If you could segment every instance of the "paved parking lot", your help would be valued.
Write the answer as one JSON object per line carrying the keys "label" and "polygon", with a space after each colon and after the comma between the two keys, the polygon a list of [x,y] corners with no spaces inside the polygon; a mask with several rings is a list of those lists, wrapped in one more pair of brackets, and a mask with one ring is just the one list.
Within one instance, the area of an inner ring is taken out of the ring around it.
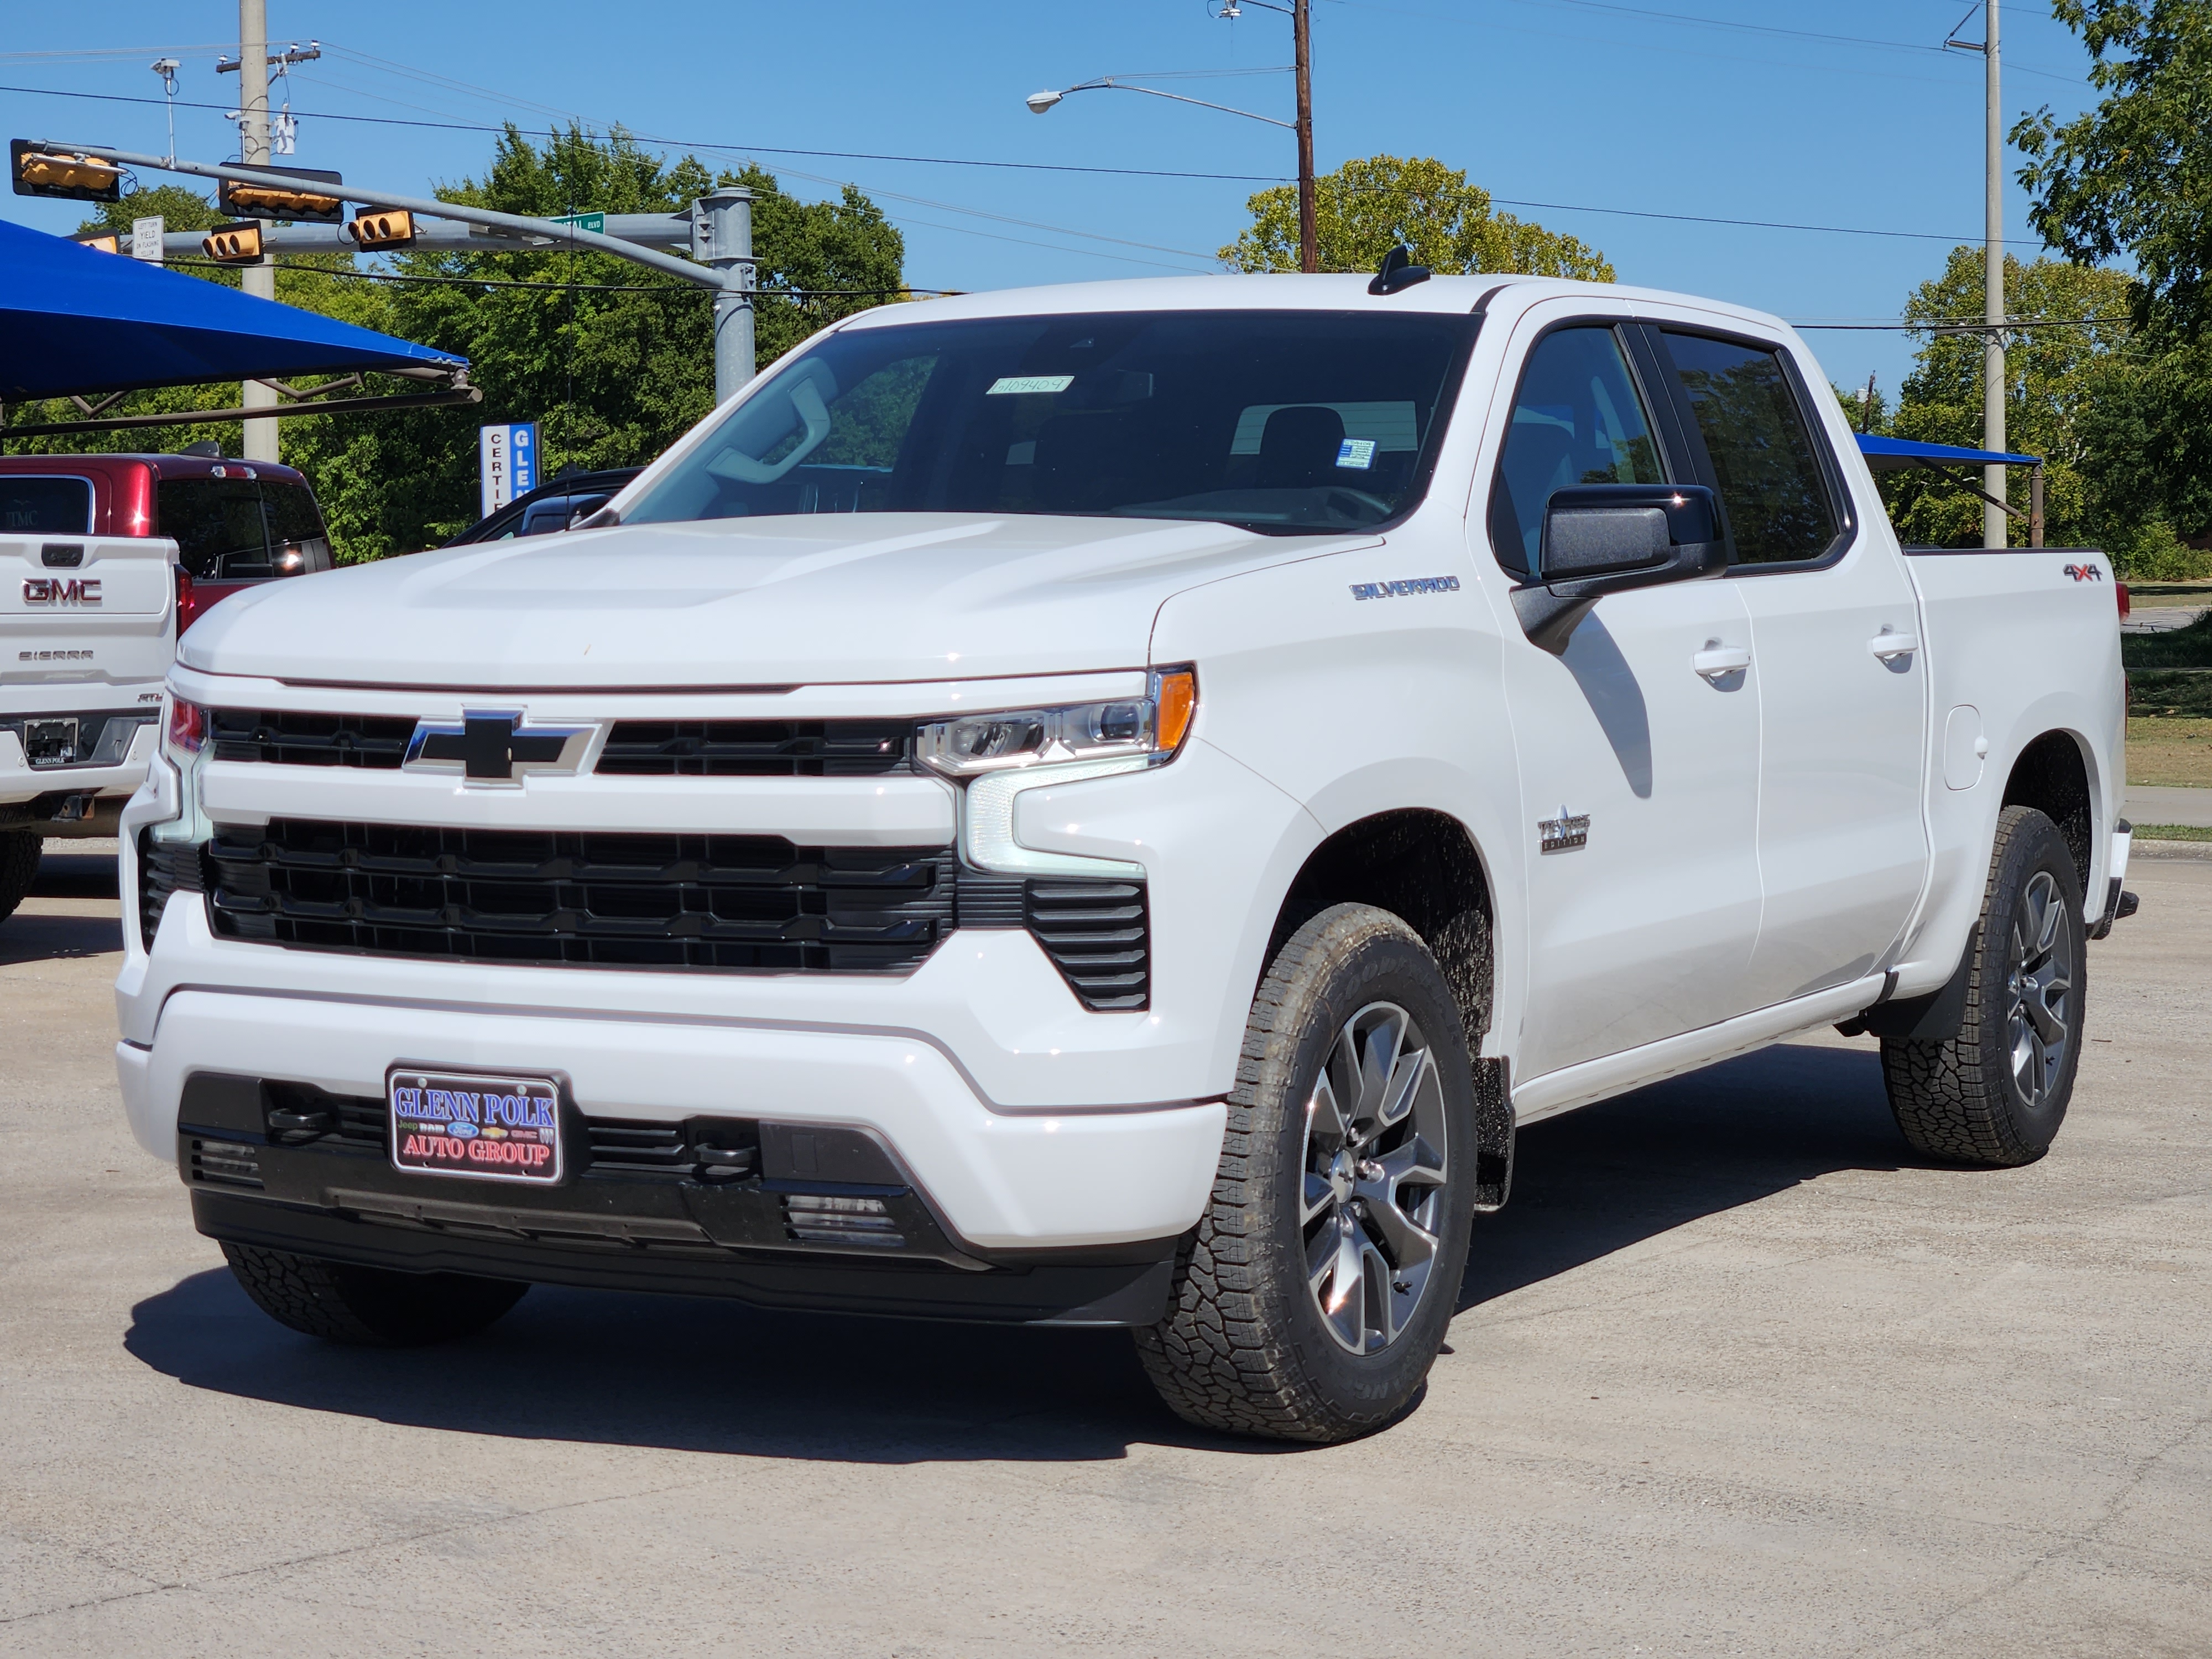
{"label": "paved parking lot", "polygon": [[1811,1038],[1529,1130],[1514,1205],[1479,1227],[1462,1311],[1422,1405],[1395,1430],[1342,1449],[1290,1450],[1194,1436],[1154,1404],[1123,1338],[759,1314],[728,1304],[539,1290],[487,1335],[444,1351],[371,1355],[320,1347],[260,1316],[190,1226],[182,1188],[128,1140],[111,1074],[113,885],[90,860],[63,861],[0,942],[0,1651],[27,1654],[799,1653],[2203,1655],[2212,1638],[2212,860],[2142,865],[2142,915],[2092,952],[2092,1036],[2072,1121],[2051,1158],[2025,1171],[1975,1174],[1917,1166],[1887,1121],[1871,1043]]}

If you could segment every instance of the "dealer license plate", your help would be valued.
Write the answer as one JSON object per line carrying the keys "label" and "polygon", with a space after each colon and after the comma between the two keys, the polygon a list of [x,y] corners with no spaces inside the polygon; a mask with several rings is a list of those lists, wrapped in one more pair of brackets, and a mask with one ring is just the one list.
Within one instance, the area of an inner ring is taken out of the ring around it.
{"label": "dealer license plate", "polygon": [[558,1087],[550,1078],[394,1069],[386,1079],[392,1130],[392,1158],[396,1169],[411,1172],[544,1184],[559,1183],[563,1176]]}

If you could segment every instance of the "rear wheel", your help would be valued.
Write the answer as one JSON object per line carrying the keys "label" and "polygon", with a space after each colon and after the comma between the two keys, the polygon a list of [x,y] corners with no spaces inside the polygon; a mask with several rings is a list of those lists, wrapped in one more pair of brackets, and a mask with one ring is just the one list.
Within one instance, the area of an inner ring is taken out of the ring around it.
{"label": "rear wheel", "polygon": [[1943,1042],[1884,1039],[1881,1051],[1889,1100],[1900,1131],[1917,1152],[1955,1163],[2007,1168],[2031,1163],[2046,1153],[2066,1115],[2081,1050],[2084,1019],[2085,939],[2079,883],[2071,857],[2055,824],[2039,811],[2013,805],[2001,816],[1980,926],[1972,949],[1964,1018],[1956,1036]]}
{"label": "rear wheel", "polygon": [[43,848],[43,838],[34,831],[11,830],[0,833],[0,921],[14,913],[33,886],[40,863]]}
{"label": "rear wheel", "polygon": [[507,1312],[529,1288],[523,1283],[449,1273],[419,1274],[320,1260],[248,1244],[223,1242],[222,1249],[239,1284],[260,1310],[292,1329],[329,1340],[356,1346],[417,1346],[453,1340],[483,1329]]}
{"label": "rear wheel", "polygon": [[1272,964],[1252,1007],[1212,1200],[1179,1265],[1176,1302],[1167,1322],[1136,1333],[1139,1353],[1156,1388],[1182,1418],[1206,1427],[1286,1439],[1332,1443],[1373,1431],[1402,1414],[1423,1385],[1455,1310],[1472,1221],[1476,1149],[1471,1064],[1453,992],[1422,940],[1395,915],[1368,906],[1339,905],[1300,927]]}

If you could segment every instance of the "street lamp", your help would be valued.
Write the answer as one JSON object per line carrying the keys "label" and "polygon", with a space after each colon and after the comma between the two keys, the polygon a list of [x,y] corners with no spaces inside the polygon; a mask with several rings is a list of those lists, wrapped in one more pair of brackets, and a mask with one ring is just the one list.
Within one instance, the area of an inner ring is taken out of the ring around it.
{"label": "street lamp", "polygon": [[[1252,119],[1293,131],[1297,138],[1300,269],[1310,273],[1318,270],[1310,85],[1310,0],[1292,0],[1289,5],[1273,4],[1271,0],[1243,0],[1248,3],[1289,14],[1293,21],[1297,119],[1289,123],[1247,111],[1139,85],[1109,76],[1091,79],[1062,89],[1042,89],[1028,95],[1024,101],[1030,112],[1042,116],[1073,93],[1097,89],[1111,89],[1137,92]],[[1232,21],[1240,15],[1239,0],[1227,0],[1216,15]]]}

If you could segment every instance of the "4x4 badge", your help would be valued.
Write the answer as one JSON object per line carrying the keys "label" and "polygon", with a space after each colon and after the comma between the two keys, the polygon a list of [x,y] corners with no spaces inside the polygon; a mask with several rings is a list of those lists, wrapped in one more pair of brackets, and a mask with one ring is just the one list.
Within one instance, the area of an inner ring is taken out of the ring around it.
{"label": "4x4 badge", "polygon": [[514,711],[466,711],[459,723],[419,720],[402,764],[409,769],[459,773],[467,782],[517,784],[529,772],[574,772],[593,728],[589,726],[527,726],[523,714]]}

